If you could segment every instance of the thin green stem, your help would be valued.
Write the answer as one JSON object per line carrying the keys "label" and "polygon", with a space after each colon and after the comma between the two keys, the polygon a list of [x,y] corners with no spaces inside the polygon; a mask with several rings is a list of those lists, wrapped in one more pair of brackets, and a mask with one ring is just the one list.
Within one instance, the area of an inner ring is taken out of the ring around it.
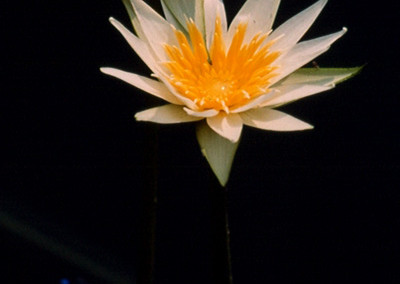
{"label": "thin green stem", "polygon": [[212,208],[212,233],[213,231],[212,240],[212,253],[213,283],[217,284],[232,284],[232,268],[230,244],[230,236],[228,212],[227,188],[222,187],[218,184],[210,187],[210,193]]}

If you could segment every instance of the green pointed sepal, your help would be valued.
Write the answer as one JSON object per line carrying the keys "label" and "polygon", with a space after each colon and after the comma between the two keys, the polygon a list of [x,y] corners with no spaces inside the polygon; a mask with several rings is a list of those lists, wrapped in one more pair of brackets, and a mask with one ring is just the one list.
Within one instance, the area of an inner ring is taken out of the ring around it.
{"label": "green pointed sepal", "polygon": [[359,73],[363,69],[365,65],[362,66],[347,68],[301,68],[294,72],[286,78],[279,83],[283,85],[294,84],[314,84],[320,82],[324,82],[325,85],[336,84],[341,83],[353,77]]}
{"label": "green pointed sepal", "polygon": [[234,158],[240,141],[233,143],[219,135],[209,127],[205,121],[201,121],[203,122],[198,123],[196,130],[196,134],[202,153],[205,157],[221,185],[225,186],[228,181]]}
{"label": "green pointed sepal", "polygon": [[188,19],[193,19],[196,25],[203,34],[205,34],[205,25],[204,4],[204,0],[193,1],[181,0],[161,0],[162,7],[167,20],[186,35],[188,36],[187,23]]}

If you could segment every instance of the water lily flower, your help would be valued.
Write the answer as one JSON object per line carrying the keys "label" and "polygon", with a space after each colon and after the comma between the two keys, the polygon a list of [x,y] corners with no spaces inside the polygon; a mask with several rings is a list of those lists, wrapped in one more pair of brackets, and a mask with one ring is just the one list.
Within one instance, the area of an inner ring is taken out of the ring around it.
{"label": "water lily flower", "polygon": [[167,104],[142,111],[135,115],[137,120],[166,124],[199,121],[197,129],[197,137],[203,153],[222,185],[226,184],[242,130],[244,125],[266,130],[279,131],[299,131],[313,128],[310,124],[275,109],[280,106],[333,88],[335,84],[353,75],[360,68],[350,68],[322,69],[301,67],[329,49],[332,43],[345,34],[346,28],[318,38],[299,42],[326,4],[328,0],[321,0],[294,16],[273,31],[272,26],[280,0],[247,0],[229,25],[226,18],[225,8],[222,0],[160,0],[165,17],[161,16],[142,0],[124,0],[136,33],[132,33],[114,18],[110,18],[111,22],[150,69],[154,79],[112,68],[101,68],[102,72],[118,78],[138,88],[167,102]]}

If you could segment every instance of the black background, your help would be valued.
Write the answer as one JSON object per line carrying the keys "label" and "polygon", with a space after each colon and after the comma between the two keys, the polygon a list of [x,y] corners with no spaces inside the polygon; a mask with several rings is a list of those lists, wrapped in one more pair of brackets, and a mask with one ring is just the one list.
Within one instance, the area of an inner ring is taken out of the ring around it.
{"label": "black background", "polygon": [[[111,273],[115,283],[124,278],[134,283],[139,222],[141,214],[141,194],[145,187],[143,176],[148,169],[146,149],[150,139],[148,129],[156,128],[158,135],[158,199],[156,283],[210,283],[209,219],[210,209],[207,186],[214,179],[198,148],[193,124],[159,126],[134,121],[133,113],[163,103],[126,84],[100,73],[99,66],[111,66],[145,75],[150,73],[120,35],[107,21],[111,15],[130,27],[128,17],[120,1],[73,1],[5,1],[1,12],[2,56],[1,119],[0,214],[0,283],[58,283],[65,278],[74,283],[108,283],[107,277],[78,264],[71,251],[79,253]],[[350,30],[329,51],[316,60],[321,67],[346,67],[366,65],[361,74],[330,91],[286,106],[282,110],[313,124],[315,130],[295,133],[277,133],[245,128],[228,185],[234,283],[354,283],[363,279],[363,283],[398,283],[400,279],[400,224],[398,83],[399,79],[397,59],[399,34],[394,25],[399,7],[388,2],[347,1],[331,0],[305,38],[309,38],[334,32],[345,26]],[[276,23],[281,23],[314,2],[282,0]],[[40,244],[46,243],[43,235],[62,245],[67,256]],[[230,20],[244,1],[226,1],[226,7]],[[25,233],[17,234],[4,224],[7,217],[26,229]],[[147,2],[160,11],[160,4],[156,0]],[[33,241],[36,230],[41,234],[38,242]]]}

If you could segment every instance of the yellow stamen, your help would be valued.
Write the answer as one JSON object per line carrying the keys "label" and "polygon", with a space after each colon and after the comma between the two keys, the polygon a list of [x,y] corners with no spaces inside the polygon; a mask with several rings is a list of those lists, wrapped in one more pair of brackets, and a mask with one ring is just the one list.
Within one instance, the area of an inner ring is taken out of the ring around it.
{"label": "yellow stamen", "polygon": [[221,111],[229,112],[246,104],[251,100],[267,92],[272,78],[277,74],[273,72],[278,68],[272,65],[281,53],[271,52],[270,48],[274,41],[264,43],[269,34],[258,33],[247,43],[243,44],[248,24],[244,23],[239,24],[233,37],[229,48],[226,47],[220,18],[216,17],[214,39],[208,51],[203,36],[192,20],[187,23],[190,42],[181,31],[176,29],[175,33],[179,46],[165,45],[165,51],[170,60],[164,64],[170,73],[168,80],[171,84],[181,95],[190,99],[196,104],[199,110],[215,109]]}

